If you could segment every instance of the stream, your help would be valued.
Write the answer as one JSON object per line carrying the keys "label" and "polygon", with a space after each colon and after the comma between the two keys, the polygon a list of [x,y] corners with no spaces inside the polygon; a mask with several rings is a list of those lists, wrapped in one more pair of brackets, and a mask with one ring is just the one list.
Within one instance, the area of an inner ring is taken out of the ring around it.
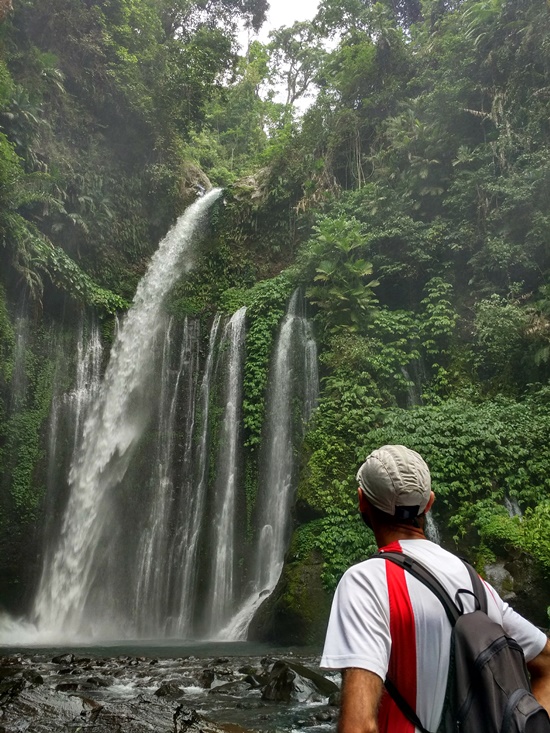
{"label": "stream", "polygon": [[183,733],[234,733],[238,731],[291,732],[306,729],[312,733],[331,733],[336,728],[339,675],[319,672],[319,649],[284,649],[243,642],[178,644],[169,642],[131,645],[126,642],[124,646],[55,648],[0,648],[0,733],[42,733],[92,730],[96,733],[139,733],[149,731]]}

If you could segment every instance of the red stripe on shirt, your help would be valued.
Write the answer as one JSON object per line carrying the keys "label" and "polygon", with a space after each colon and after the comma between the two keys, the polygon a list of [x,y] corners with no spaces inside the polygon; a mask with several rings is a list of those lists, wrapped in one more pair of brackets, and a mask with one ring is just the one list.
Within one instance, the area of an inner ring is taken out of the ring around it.
{"label": "red stripe on shirt", "polygon": [[[405,570],[391,562],[386,562],[386,570],[390,615],[390,630],[392,645],[388,671],[388,676],[411,707],[416,710],[417,689],[416,670],[416,639],[414,615],[405,577]],[[379,728],[381,733],[414,733],[415,727],[401,712],[390,696],[386,692],[383,696],[379,713]],[[383,548],[387,551],[402,551],[399,543],[395,542]]]}

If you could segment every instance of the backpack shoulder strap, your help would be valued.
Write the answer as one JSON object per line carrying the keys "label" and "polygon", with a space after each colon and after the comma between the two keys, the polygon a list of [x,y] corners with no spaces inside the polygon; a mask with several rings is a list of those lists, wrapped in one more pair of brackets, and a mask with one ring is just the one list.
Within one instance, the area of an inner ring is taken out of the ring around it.
{"label": "backpack shoulder strap", "polygon": [[398,690],[390,679],[386,678],[384,684],[388,693],[406,718],[422,733],[430,733],[430,731],[424,727],[415,712]]}
{"label": "backpack shoulder strap", "polygon": [[461,614],[459,609],[443,586],[431,572],[423,565],[409,556],[399,552],[387,551],[380,551],[371,557],[388,560],[403,568],[416,578],[432,591],[442,604],[451,625],[454,626]]}
{"label": "backpack shoulder strap", "polygon": [[487,598],[484,585],[478,574],[471,564],[463,558],[461,558],[469,573],[472,584],[473,592],[475,597],[478,601],[481,611],[486,614],[488,613],[488,607]]}

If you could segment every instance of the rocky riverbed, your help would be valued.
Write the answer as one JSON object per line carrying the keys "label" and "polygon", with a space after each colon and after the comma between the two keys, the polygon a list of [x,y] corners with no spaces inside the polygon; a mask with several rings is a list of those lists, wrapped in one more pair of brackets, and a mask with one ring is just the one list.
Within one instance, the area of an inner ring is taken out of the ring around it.
{"label": "rocky riverbed", "polygon": [[57,731],[92,731],[96,733],[235,733],[242,731],[258,731],[262,733],[283,733],[306,729],[312,733],[329,733],[335,729],[339,701],[338,676],[324,675],[318,669],[318,658],[297,655],[253,657],[243,656],[200,658],[193,656],[171,658],[121,655],[113,657],[79,655],[71,652],[55,655],[40,653],[13,653],[0,658],[0,733],[53,733]]}

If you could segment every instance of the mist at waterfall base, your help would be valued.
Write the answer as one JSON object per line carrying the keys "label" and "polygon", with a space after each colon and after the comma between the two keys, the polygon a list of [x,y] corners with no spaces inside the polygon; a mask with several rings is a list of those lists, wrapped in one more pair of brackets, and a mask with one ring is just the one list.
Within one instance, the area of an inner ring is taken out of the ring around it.
{"label": "mist at waterfall base", "polygon": [[[69,394],[55,393],[50,416],[42,572],[27,620],[0,620],[0,644],[41,646],[136,642],[141,646],[149,639],[173,647],[171,640],[194,644],[198,640],[236,641],[246,639],[247,628],[257,608],[277,585],[290,535],[290,516],[296,482],[295,449],[317,397],[317,351],[299,292],[294,292],[274,345],[259,475],[271,480],[260,482],[249,540],[243,470],[242,388],[246,332],[246,308],[230,316],[215,315],[206,340],[201,335],[198,321],[190,318],[178,323],[167,315],[163,305],[178,277],[190,270],[208,210],[221,193],[216,189],[192,204],[160,244],[137,290],[132,307],[118,329],[103,378],[100,372],[102,349],[97,327],[91,322],[84,324],[78,337],[74,388]],[[201,337],[207,353],[201,358]]]}

